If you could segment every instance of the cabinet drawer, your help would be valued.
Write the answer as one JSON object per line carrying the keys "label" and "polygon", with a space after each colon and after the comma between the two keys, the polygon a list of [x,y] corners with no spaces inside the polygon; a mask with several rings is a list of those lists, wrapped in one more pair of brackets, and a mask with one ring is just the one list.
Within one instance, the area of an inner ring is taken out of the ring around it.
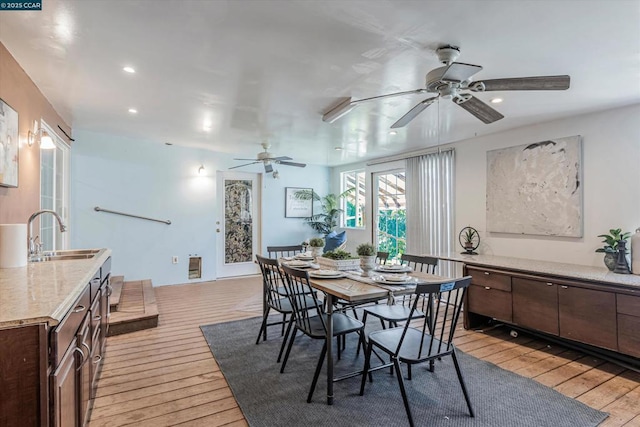
{"label": "cabinet drawer", "polygon": [[632,316],[640,317],[640,297],[634,296],[629,295],[617,294],[617,313],[625,314]]}
{"label": "cabinet drawer", "polygon": [[86,315],[90,308],[90,288],[88,285],[84,291],[73,306],[69,312],[62,321],[51,333],[52,359],[53,357],[52,365],[56,367],[66,351],[76,337],[77,332],[83,319]]}
{"label": "cabinet drawer", "polygon": [[556,284],[549,282],[513,277],[512,282],[513,314],[513,320],[515,324],[555,335],[559,335],[558,300],[558,290]]}
{"label": "cabinet drawer", "polygon": [[480,269],[471,267],[467,267],[468,274],[472,277],[472,284],[480,286],[493,288],[508,292],[511,292],[511,276],[507,274],[501,273],[488,269]]}
{"label": "cabinet drawer", "polygon": [[489,287],[473,285],[468,287],[467,311],[479,314],[500,320],[510,322],[512,321],[512,302],[511,293]]}
{"label": "cabinet drawer", "polygon": [[636,357],[640,357],[640,332],[640,317],[631,316],[624,314],[618,314],[617,318],[618,332],[618,346],[621,353],[627,354]]}

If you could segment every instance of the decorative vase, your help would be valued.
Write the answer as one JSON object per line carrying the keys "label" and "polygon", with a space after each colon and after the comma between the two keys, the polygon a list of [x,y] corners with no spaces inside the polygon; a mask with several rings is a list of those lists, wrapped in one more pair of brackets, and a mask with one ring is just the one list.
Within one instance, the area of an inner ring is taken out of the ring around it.
{"label": "decorative vase", "polygon": [[617,262],[617,254],[615,253],[610,252],[606,252],[604,258],[604,263],[609,270],[612,271],[615,269]]}
{"label": "decorative vase", "polygon": [[369,276],[371,269],[372,271],[375,267],[375,262],[376,256],[375,255],[371,256],[360,256],[360,267],[363,271],[363,275],[365,276]]}
{"label": "decorative vase", "polygon": [[317,259],[318,258],[323,254],[323,247],[311,247],[311,252],[313,257]]}

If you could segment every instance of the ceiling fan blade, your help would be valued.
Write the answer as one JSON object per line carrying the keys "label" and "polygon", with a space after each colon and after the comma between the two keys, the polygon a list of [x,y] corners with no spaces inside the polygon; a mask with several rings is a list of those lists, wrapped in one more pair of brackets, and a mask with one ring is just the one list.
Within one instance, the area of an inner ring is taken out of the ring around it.
{"label": "ceiling fan blade", "polygon": [[486,124],[490,124],[505,117],[497,111],[477,98],[469,94],[465,94],[454,99],[454,102],[459,105],[480,120]]}
{"label": "ceiling fan blade", "polygon": [[412,95],[426,93],[428,89],[420,88],[422,89],[392,93],[378,96],[351,101],[351,104],[356,104],[376,100],[401,96]]}
{"label": "ceiling fan blade", "polygon": [[272,167],[271,163],[266,163],[265,161],[264,166],[264,168],[266,173],[270,173],[273,172],[273,165]]}
{"label": "ceiling fan blade", "polygon": [[298,167],[302,167],[302,168],[306,167],[306,164],[302,163],[291,162],[287,161],[279,161],[276,163],[283,165],[293,166]]}
{"label": "ceiling fan blade", "polygon": [[391,125],[391,128],[398,128],[403,127],[411,121],[435,101],[439,97],[434,97],[423,100],[419,103],[397,121]]}
{"label": "ceiling fan blade", "polygon": [[544,76],[532,77],[512,78],[496,79],[480,81],[473,83],[469,88],[473,91],[479,92],[486,91],[498,91],[503,90],[507,91],[526,90],[567,90],[570,86],[570,76],[566,75],[559,75],[557,76]]}
{"label": "ceiling fan blade", "polygon": [[276,161],[277,162],[283,160],[294,160],[290,157],[286,156],[279,156],[281,157],[276,157],[271,159],[272,161]]}
{"label": "ceiling fan blade", "polygon": [[260,163],[260,161],[253,161],[255,162],[240,165],[231,167],[228,169],[233,169],[242,167],[255,164],[258,163]]}
{"label": "ceiling fan blade", "polygon": [[257,159],[249,159],[239,158],[235,158],[232,160],[248,161],[252,161],[257,162],[261,160]]}
{"label": "ceiling fan blade", "polygon": [[481,66],[470,64],[453,62],[449,65],[446,68],[440,79],[441,81],[450,82],[462,82],[467,80],[474,75],[484,68]]}

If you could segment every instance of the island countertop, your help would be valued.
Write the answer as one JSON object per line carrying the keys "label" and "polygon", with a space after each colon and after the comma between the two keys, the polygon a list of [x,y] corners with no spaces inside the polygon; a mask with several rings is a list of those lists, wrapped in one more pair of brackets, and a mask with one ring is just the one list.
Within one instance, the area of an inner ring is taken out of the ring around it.
{"label": "island countertop", "polygon": [[47,323],[51,326],[57,325],[69,310],[98,270],[111,254],[111,249],[101,249],[93,258],[77,260],[64,260],[30,263],[24,267],[0,269],[0,329],[9,327],[40,323]]}
{"label": "island countertop", "polygon": [[470,255],[454,253],[439,253],[441,254],[428,255],[443,260],[460,262],[467,265],[508,269],[516,271],[537,273],[547,275],[616,285],[620,285],[624,287],[636,289],[640,292],[640,276],[631,274],[620,274],[614,273],[603,267],[588,266],[510,257],[480,254],[478,255]]}

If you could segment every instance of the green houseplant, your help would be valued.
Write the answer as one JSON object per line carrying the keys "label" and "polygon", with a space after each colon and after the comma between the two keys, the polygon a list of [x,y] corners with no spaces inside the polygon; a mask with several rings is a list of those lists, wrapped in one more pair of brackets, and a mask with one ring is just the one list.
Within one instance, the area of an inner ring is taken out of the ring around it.
{"label": "green houseplant", "polygon": [[617,248],[619,242],[627,240],[630,236],[631,232],[622,232],[621,228],[616,229],[610,229],[608,234],[597,235],[605,240],[601,242],[606,244],[600,248],[596,249],[595,253],[605,253],[604,262],[608,269],[612,271],[615,269],[618,249]]}
{"label": "green houseplant", "polygon": [[317,237],[309,239],[309,246],[310,246],[313,257],[317,258],[322,254],[325,243],[324,239]]}
{"label": "green houseplant", "polygon": [[331,194],[321,197],[312,190],[300,190],[295,193],[295,197],[302,200],[311,200],[320,204],[321,212],[305,219],[306,222],[317,232],[325,236],[327,235],[337,227],[339,218],[343,211],[340,207],[340,200],[355,191],[355,186],[339,194]]}
{"label": "green houseplant", "polygon": [[472,228],[471,227],[467,227],[464,233],[463,238],[463,244],[465,249],[469,249],[473,248],[474,244],[474,239],[476,235],[476,231]]}
{"label": "green houseplant", "polygon": [[372,244],[368,243],[363,243],[356,247],[356,252],[360,258],[360,268],[364,271],[365,275],[369,275],[367,273],[375,267],[375,256],[376,252],[375,248]]}

